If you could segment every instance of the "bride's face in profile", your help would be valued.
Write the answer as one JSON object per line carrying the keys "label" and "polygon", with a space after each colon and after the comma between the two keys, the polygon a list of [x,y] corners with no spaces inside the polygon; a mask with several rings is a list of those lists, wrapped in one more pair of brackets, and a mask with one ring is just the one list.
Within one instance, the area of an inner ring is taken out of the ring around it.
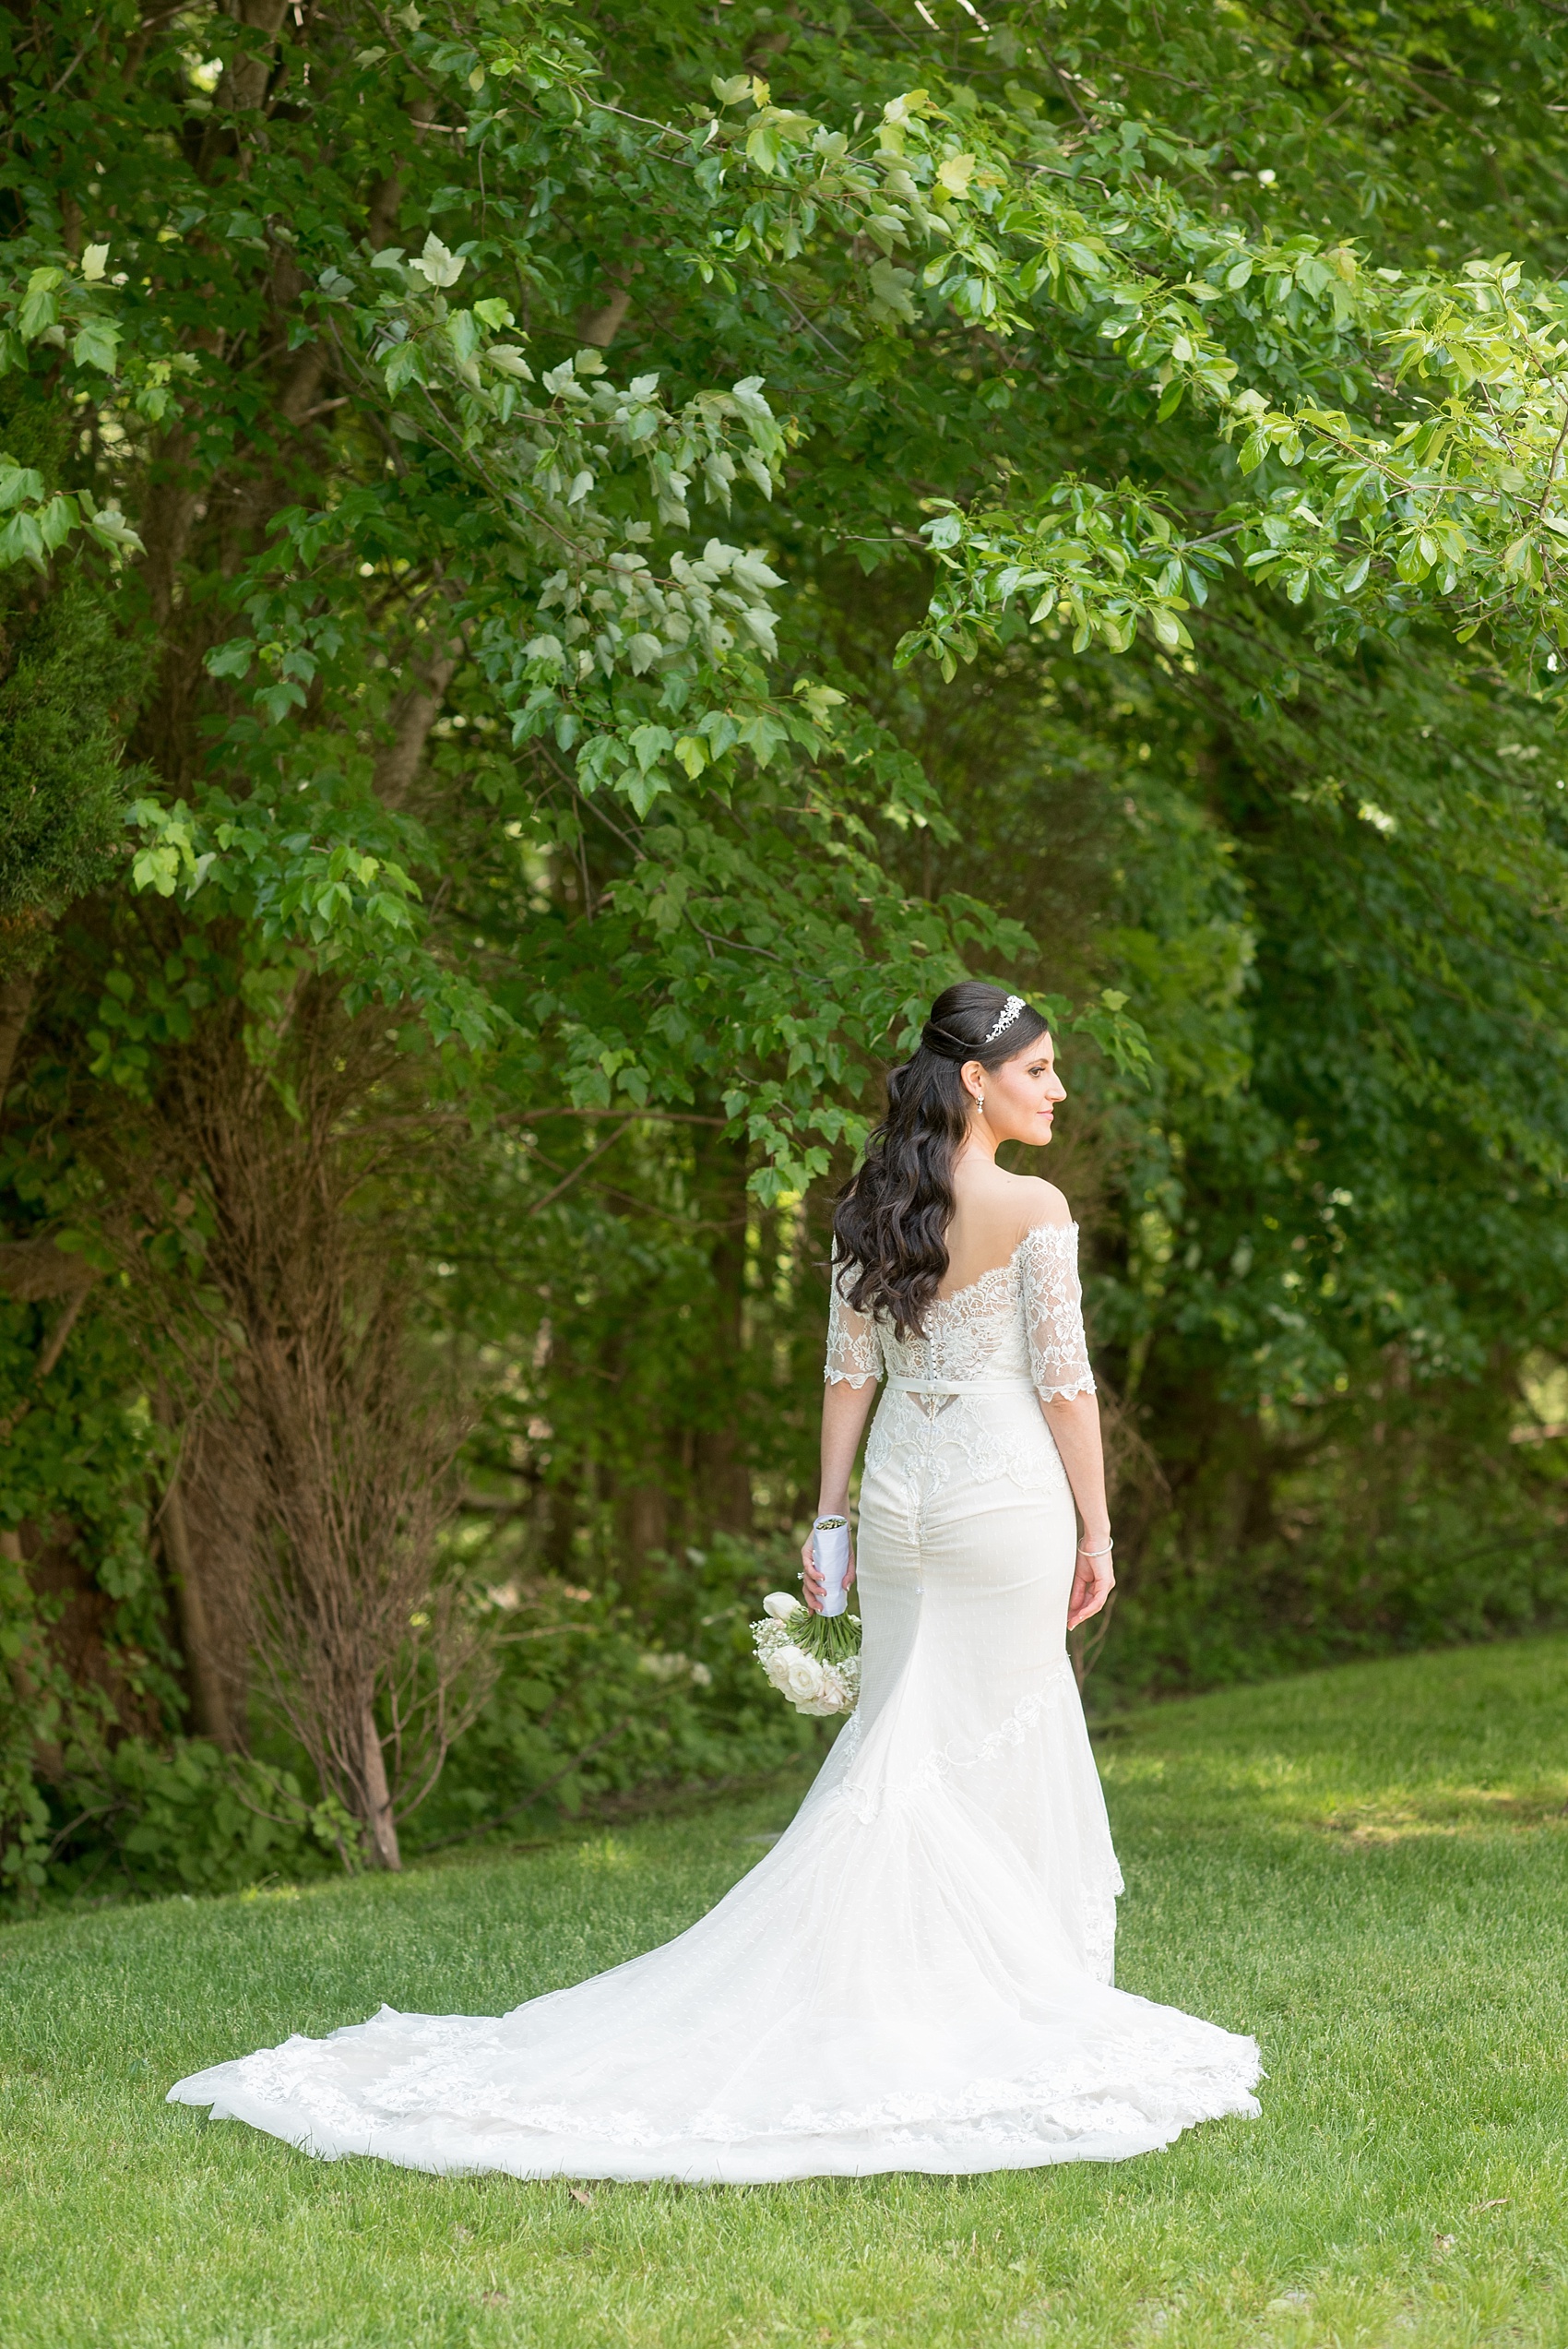
{"label": "bride's face in profile", "polygon": [[995,1144],[1012,1139],[1038,1147],[1049,1145],[1052,1138],[1054,1110],[1067,1096],[1055,1067],[1053,1041],[1047,1031],[1017,1054],[988,1071],[978,1060],[965,1063],[960,1074],[972,1099],[984,1106],[975,1114],[977,1126],[983,1122]]}

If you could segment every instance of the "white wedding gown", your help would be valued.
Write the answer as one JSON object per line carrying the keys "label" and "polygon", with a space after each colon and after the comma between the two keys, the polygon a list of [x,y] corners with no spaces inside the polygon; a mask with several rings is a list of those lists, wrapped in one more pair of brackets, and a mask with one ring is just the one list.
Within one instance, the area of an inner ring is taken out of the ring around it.
{"label": "white wedding gown", "polygon": [[1118,1870],[1063,1632],[1076,1524],[1067,1480],[1037,1398],[1093,1389],[1083,1341],[1074,1227],[1030,1231],[1008,1262],[933,1308],[925,1340],[903,1344],[833,1300],[827,1377],[888,1377],[869,1439],[861,1498],[858,1593],[864,1629],[861,1697],[787,1834],[715,1908],[677,1939],[585,1983],[539,1997],[500,2018],[401,2014],[385,2006],[368,2021],[214,2066],[169,2092],[327,2157],[361,2152],[428,2171],[739,2183],[893,2171],[962,2173],[1139,2155],[1211,2116],[1256,2113],[1254,2042],[1111,1986]]}

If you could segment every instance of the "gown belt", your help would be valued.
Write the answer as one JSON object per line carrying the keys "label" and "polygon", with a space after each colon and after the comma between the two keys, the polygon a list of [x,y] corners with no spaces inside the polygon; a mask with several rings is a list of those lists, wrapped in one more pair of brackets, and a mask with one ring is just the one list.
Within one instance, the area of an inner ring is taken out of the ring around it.
{"label": "gown belt", "polygon": [[944,1395],[993,1394],[1027,1394],[1033,1397],[1036,1391],[1032,1382],[1025,1377],[980,1379],[963,1381],[948,1381],[890,1374],[885,1382],[891,1392]]}

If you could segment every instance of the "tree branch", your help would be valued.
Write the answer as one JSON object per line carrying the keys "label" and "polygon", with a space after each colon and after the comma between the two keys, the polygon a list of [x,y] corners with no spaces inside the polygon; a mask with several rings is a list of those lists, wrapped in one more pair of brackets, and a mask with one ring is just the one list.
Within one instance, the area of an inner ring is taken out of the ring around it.
{"label": "tree branch", "polygon": [[97,1271],[80,1257],[60,1249],[53,1238],[43,1237],[0,1243],[0,1289],[19,1303],[34,1303],[74,1298],[79,1301],[99,1277]]}

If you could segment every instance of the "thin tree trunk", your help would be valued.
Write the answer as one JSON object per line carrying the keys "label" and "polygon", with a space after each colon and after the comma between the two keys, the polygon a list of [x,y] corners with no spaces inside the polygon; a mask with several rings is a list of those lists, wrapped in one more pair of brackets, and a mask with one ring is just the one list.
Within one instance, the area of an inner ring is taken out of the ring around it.
{"label": "thin tree trunk", "polygon": [[203,1587],[195,1564],[182,1495],[176,1479],[168,1486],[160,1519],[165,1555],[174,1590],[182,1643],[190,1680],[193,1728],[197,1735],[208,1738],[226,1752],[237,1749],[222,1678],[218,1667]]}
{"label": "thin tree trunk", "polygon": [[710,1259],[714,1287],[712,1320],[708,1333],[713,1399],[708,1424],[698,1432],[696,1449],[697,1483],[696,1502],[705,1535],[718,1530],[744,1534],[753,1531],[753,1508],[743,1430],[736,1422],[742,1368],[747,1228],[749,1210],[747,1146],[700,1128],[695,1139],[696,1195],[701,1216],[713,1229]]}
{"label": "thin tree trunk", "polygon": [[34,972],[29,970],[15,972],[0,983],[0,1109],[9,1083],[17,1054],[31,1007],[36,983]]}
{"label": "thin tree trunk", "polygon": [[401,1871],[401,1860],[381,1738],[375,1723],[373,1706],[366,1704],[362,1717],[363,1783],[369,1832],[376,1864],[392,1873]]}
{"label": "thin tree trunk", "polygon": [[419,770],[429,735],[441,712],[445,693],[457,665],[457,650],[448,650],[431,660],[422,676],[415,672],[414,680],[397,705],[392,740],[384,746],[377,757],[373,786],[384,805],[396,809],[403,805]]}
{"label": "thin tree trunk", "polygon": [[[624,1593],[637,1602],[646,1594],[651,1558],[655,1552],[663,1552],[669,1544],[670,1496],[659,1484],[650,1483],[633,1485],[620,1495],[623,1549],[620,1577]],[[656,1473],[661,1463],[659,1449],[654,1449],[651,1464]]]}
{"label": "thin tree trunk", "polygon": [[578,342],[607,350],[612,346],[630,307],[631,294],[627,289],[616,285],[610,289],[602,304],[590,304],[578,312],[576,323],[576,335]]}
{"label": "thin tree trunk", "polygon": [[199,1414],[184,1429],[179,1461],[180,1496],[192,1561],[204,1603],[212,1670],[221,1687],[236,1750],[246,1750],[251,1675],[250,1636],[251,1588],[262,1498],[256,1455],[260,1437],[248,1419],[210,1412]]}
{"label": "thin tree trunk", "polygon": [[272,67],[267,53],[278,42],[288,12],[289,0],[240,0],[232,12],[241,24],[262,34],[262,43],[256,50],[243,49],[226,68],[214,99],[214,118],[220,118],[228,110],[253,111],[259,109],[265,101]]}

